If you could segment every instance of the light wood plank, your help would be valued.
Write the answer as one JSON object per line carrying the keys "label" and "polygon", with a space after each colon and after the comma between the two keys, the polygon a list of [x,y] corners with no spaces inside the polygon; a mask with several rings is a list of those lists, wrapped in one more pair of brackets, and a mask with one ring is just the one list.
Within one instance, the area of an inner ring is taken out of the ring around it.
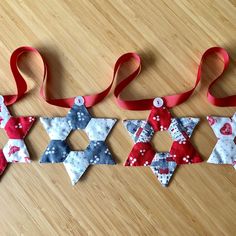
{"label": "light wood plank", "polygon": [[[236,53],[236,0],[201,0],[197,1],[177,0],[137,1],[127,0],[86,0],[82,1],[61,0],[39,1],[25,0],[13,1],[1,0],[0,5],[0,84],[1,94],[13,93],[15,89],[9,66],[9,56],[16,47],[23,45],[32,45],[40,50],[48,62],[52,81],[50,84],[53,97],[61,97],[90,94],[100,91],[106,87],[111,79],[114,62],[123,53],[136,50],[143,58],[143,71],[138,80],[125,90],[122,96],[126,98],[143,98],[172,94],[183,91],[193,86],[196,76],[197,66],[202,53],[209,47],[217,45],[226,47],[233,59],[229,71],[225,74],[224,79],[215,86],[214,91],[216,95],[224,96],[236,93],[236,69],[235,65]],[[30,165],[12,164],[1,178],[0,185],[0,222],[1,235],[192,235],[236,235],[236,191],[235,170],[230,166],[211,165],[206,163],[179,167],[169,187],[162,188],[148,167],[126,168],[122,166],[132,146],[132,142],[122,125],[121,119],[132,118],[147,118],[148,111],[139,112],[122,110],[117,107],[111,94],[107,99],[93,108],[92,113],[99,117],[116,117],[120,120],[107,140],[119,165],[113,166],[92,166],[77,186],[73,187],[62,164],[40,165],[38,161],[49,140],[45,131],[38,121],[26,140],[34,162]],[[194,95],[188,102],[173,109],[175,116],[194,116],[202,118],[193,138],[194,143],[206,161],[217,141],[204,116],[211,114],[232,116],[236,108],[217,108],[207,103],[205,94],[208,84],[219,71],[222,64],[211,57],[211,69],[205,68],[203,82]],[[69,110],[48,105],[38,96],[41,73],[38,61],[33,55],[26,57],[25,62],[21,65],[31,90],[27,97],[10,108],[13,115],[63,116]],[[162,138],[157,137],[156,143],[168,151],[169,143],[166,136]],[[75,133],[71,142],[76,146],[76,139],[86,141]],[[6,140],[1,129],[0,141],[3,147]]]}

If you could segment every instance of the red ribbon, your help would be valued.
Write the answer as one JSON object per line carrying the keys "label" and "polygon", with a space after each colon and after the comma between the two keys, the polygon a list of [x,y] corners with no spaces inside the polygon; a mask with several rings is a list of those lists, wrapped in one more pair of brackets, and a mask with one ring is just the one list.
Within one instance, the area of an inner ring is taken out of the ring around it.
{"label": "red ribbon", "polygon": [[[40,94],[43,98],[44,100],[50,104],[62,107],[67,107],[69,108],[73,106],[75,97],[59,99],[53,99],[48,97],[45,92],[46,90],[46,85],[49,78],[47,76],[47,66],[44,60],[38,50],[32,47],[26,46],[25,46],[17,48],[13,53],[10,59],[10,65],[15,81],[17,89],[17,94],[13,95],[6,95],[4,96],[4,100],[6,105],[11,105],[17,101],[24,96],[27,91],[27,85],[24,79],[20,73],[19,71],[18,64],[21,55],[25,53],[36,53],[40,58],[43,62],[43,68],[44,72],[43,77],[43,81],[40,90]],[[108,94],[110,92],[112,85],[114,81],[114,75],[113,78],[110,84],[106,89],[101,92],[97,94],[92,95],[84,96],[83,97],[85,101],[85,106],[87,107],[91,107],[96,104],[103,100]]]}
{"label": "red ribbon", "polygon": [[[141,70],[141,60],[138,54],[134,53],[126,53],[119,58],[115,64],[114,69],[112,80],[110,84],[106,89],[99,93],[93,95],[83,96],[85,103],[85,107],[90,107],[100,102],[107,96],[110,91],[116,76],[120,69],[123,64],[128,62],[133,59],[137,62],[137,66],[134,71],[119,83],[115,86],[114,95],[116,96],[116,100],[119,106],[125,109],[132,110],[148,110],[152,108],[154,98],[138,100],[124,100],[120,98],[120,94],[127,85],[137,77]],[[10,64],[11,68],[16,84],[17,90],[17,94],[13,95],[5,95],[4,98],[6,105],[10,105],[14,103],[24,96],[27,91],[27,85],[24,79],[20,73],[18,67],[19,58],[23,53],[27,53],[31,52],[35,53],[40,57],[43,62],[43,68],[44,72],[42,85],[40,89],[40,94],[44,99],[44,100],[50,104],[62,107],[68,107],[68,108],[73,106],[75,97],[58,99],[53,99],[48,97],[45,92],[46,88],[46,84],[48,79],[47,74],[47,66],[45,62],[39,52],[33,47],[24,46],[16,49],[13,53],[10,60]],[[213,47],[206,50],[202,56],[198,67],[198,71],[196,80],[193,88],[185,92],[179,94],[167,96],[162,97],[165,102],[165,105],[170,108],[180,104],[186,101],[190,97],[201,80],[202,68],[203,61],[211,54],[218,53],[223,58],[224,66],[222,71],[220,74],[209,86],[207,94],[208,101],[212,104],[218,106],[236,106],[236,95],[222,98],[218,98],[212,95],[210,91],[212,87],[220,77],[227,68],[229,63],[229,58],[228,54],[225,49],[218,47]]]}
{"label": "red ribbon", "polygon": [[[161,97],[165,101],[165,105],[169,108],[173,107],[182,103],[186,101],[193,93],[199,83],[201,79],[202,73],[202,68],[203,62],[209,55],[217,53],[223,58],[224,66],[222,71],[218,77],[209,85],[207,96],[209,102],[215,105],[220,106],[236,106],[236,96],[231,96],[223,98],[217,98],[213,96],[210,92],[210,90],[226,69],[229,63],[229,58],[228,54],[225,49],[218,47],[213,47],[206,50],[202,56],[198,67],[198,71],[196,80],[193,88],[185,92],[178,94],[167,96]],[[116,75],[123,64],[128,62],[132,60],[136,60],[137,66],[133,72],[124,79],[115,87],[114,93],[117,102],[119,106],[125,109],[132,110],[150,110],[152,107],[154,98],[138,100],[124,100],[119,97],[121,93],[128,85],[132,81],[137,77],[141,70],[141,60],[138,54],[134,53],[128,53],[121,56],[117,61],[115,65],[114,72],[114,76]]]}
{"label": "red ribbon", "polygon": [[211,89],[214,85],[221,77],[224,72],[227,68],[229,64],[230,59],[228,54],[226,50],[222,48],[218,47],[216,48],[211,48],[208,50],[213,50],[213,52],[217,52],[221,55],[224,64],[223,69],[218,77],[209,85],[207,93],[207,98],[210,103],[216,106],[225,107],[232,106],[236,106],[236,95],[229,96],[220,98],[216,97],[211,93]]}

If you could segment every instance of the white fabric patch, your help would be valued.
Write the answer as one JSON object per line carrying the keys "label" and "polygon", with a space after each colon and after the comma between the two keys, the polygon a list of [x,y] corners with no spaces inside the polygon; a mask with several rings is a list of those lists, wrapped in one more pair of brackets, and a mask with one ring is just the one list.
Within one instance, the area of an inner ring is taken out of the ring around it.
{"label": "white fabric patch", "polygon": [[[213,116],[211,117],[212,121],[211,126],[217,138],[229,138],[233,139],[236,135],[236,121],[232,122],[232,119],[228,117],[213,117]],[[208,118],[209,120],[209,117]]]}
{"label": "white fabric patch", "polygon": [[16,162],[29,163],[30,161],[29,157],[29,153],[28,152],[25,144],[23,140],[21,139],[9,139],[7,143],[3,148],[3,152],[5,157],[8,163],[9,162]]}
{"label": "white fabric patch", "polygon": [[87,158],[85,156],[83,151],[71,151],[63,163],[67,171],[73,185],[75,185],[81,177],[88,167],[90,163],[89,162]]}
{"label": "white fabric patch", "polygon": [[235,158],[236,150],[236,146],[233,140],[231,139],[226,139],[218,141],[211,154],[207,162],[209,163],[218,164],[233,164],[234,161],[236,157]]}
{"label": "white fabric patch", "polygon": [[4,128],[6,124],[10,118],[11,116],[6,106],[3,101],[4,100],[2,96],[0,96],[0,128]]}
{"label": "white fabric patch", "polygon": [[42,118],[41,116],[40,121],[41,121],[49,136],[52,140],[65,140],[71,131],[72,129],[73,128],[69,125],[68,120],[66,117],[54,117],[53,119],[51,118]]}
{"label": "white fabric patch", "polygon": [[85,131],[87,134],[91,142],[92,141],[104,141],[117,120],[115,119],[94,118],[93,118],[92,118],[87,125],[85,129]]}

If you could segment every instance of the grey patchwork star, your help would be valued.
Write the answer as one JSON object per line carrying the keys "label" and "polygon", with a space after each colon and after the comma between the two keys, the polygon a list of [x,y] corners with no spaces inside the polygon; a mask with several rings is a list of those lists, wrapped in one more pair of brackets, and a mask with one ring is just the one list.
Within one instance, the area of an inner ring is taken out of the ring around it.
{"label": "grey patchwork star", "polygon": [[[41,163],[58,163],[63,162],[70,177],[73,184],[77,182],[90,164],[115,164],[108,148],[105,143],[106,138],[110,132],[117,120],[115,119],[96,118],[92,118],[90,114],[85,106],[83,97],[77,97],[73,106],[66,117],[39,118],[51,139],[51,140],[40,160]],[[87,148],[83,151],[72,151],[66,141],[67,138],[70,132],[78,129],[84,130],[87,134],[90,142]]]}

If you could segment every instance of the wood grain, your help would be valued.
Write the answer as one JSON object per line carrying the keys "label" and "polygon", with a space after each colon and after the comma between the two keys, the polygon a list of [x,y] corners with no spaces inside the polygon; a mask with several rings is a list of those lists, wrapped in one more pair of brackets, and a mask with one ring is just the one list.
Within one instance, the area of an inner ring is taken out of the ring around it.
{"label": "wood grain", "polygon": [[[32,45],[40,50],[48,62],[51,80],[50,84],[52,97],[61,97],[90,94],[100,91],[106,87],[111,79],[114,61],[123,53],[130,51],[137,51],[143,59],[143,70],[139,79],[127,88],[122,97],[135,99],[159,96],[177,93],[192,87],[196,77],[197,66],[202,53],[209,47],[217,45],[225,47],[231,55],[232,63],[223,80],[214,87],[214,94],[221,96],[235,94],[236,78],[236,0],[203,0],[195,1],[175,0],[155,1],[109,0],[73,1],[69,0],[31,1],[32,0],[7,1],[1,0],[0,5],[0,84],[1,94],[13,93],[15,89],[9,66],[9,56],[16,47],[23,45]],[[116,117],[120,119],[109,138],[108,142],[118,163],[116,166],[92,166],[77,186],[73,187],[62,164],[40,165],[38,161],[48,142],[47,134],[39,122],[34,127],[26,140],[33,160],[32,165],[12,164],[1,178],[0,187],[0,235],[142,235],[236,235],[236,188],[235,171],[232,166],[214,165],[205,163],[179,167],[169,187],[162,188],[148,167],[126,168],[122,166],[131,148],[132,142],[122,125],[121,119],[132,118],[146,118],[148,111],[139,112],[122,110],[117,107],[111,94],[106,100],[93,108],[92,113],[99,117]],[[205,116],[210,114],[232,116],[236,108],[218,108],[208,104],[205,95],[208,84],[220,70],[221,62],[212,56],[204,70],[203,81],[194,95],[188,102],[173,109],[175,116],[196,116],[202,119],[194,135],[193,142],[206,161],[216,142],[214,135],[206,121]],[[20,66],[27,79],[30,91],[29,95],[10,108],[13,115],[62,116],[69,110],[48,105],[38,96],[41,73],[37,58],[31,55]],[[155,137],[156,146],[160,143],[161,148],[168,150],[170,143],[167,136]],[[73,146],[80,148],[79,143],[86,140],[76,132],[70,140]],[[1,143],[3,147],[6,138],[1,129]]]}

